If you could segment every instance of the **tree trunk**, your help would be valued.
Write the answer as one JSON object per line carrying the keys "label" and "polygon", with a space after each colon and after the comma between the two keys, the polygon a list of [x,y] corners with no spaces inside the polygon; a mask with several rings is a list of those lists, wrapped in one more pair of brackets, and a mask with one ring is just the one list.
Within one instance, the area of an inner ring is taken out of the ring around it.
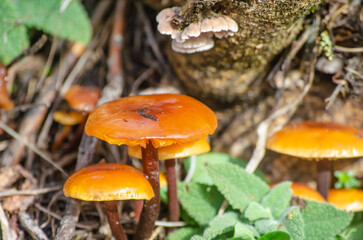
{"label": "tree trunk", "polygon": [[212,16],[225,15],[233,19],[239,26],[238,32],[231,36],[221,39],[214,38],[215,44],[211,50],[189,54],[174,52],[170,47],[167,52],[169,60],[178,76],[190,94],[207,99],[211,98],[221,102],[229,102],[254,98],[260,94],[262,89],[261,81],[266,75],[270,61],[295,39],[303,27],[304,16],[312,12],[312,9],[322,0],[257,0],[253,1],[219,0],[187,0],[178,15],[173,21],[175,29],[182,30],[190,24]]}

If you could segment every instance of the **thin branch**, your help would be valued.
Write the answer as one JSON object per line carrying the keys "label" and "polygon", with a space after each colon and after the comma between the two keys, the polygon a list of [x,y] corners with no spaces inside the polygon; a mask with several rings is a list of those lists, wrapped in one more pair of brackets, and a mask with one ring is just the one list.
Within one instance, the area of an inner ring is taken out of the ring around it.
{"label": "thin branch", "polygon": [[[308,82],[301,93],[299,95],[293,102],[286,105],[278,109],[274,112],[266,119],[259,124],[257,128],[257,132],[258,136],[257,142],[251,158],[248,163],[245,170],[249,173],[253,173],[256,169],[263,158],[265,153],[266,142],[269,134],[271,134],[277,131],[282,127],[284,123],[280,124],[273,129],[269,131],[269,128],[273,120],[283,115],[288,114],[292,115],[296,110],[298,106],[309,91],[312,85],[314,78],[315,74],[314,70],[316,59],[316,45],[314,45],[312,55],[310,61]],[[315,27],[311,29],[312,33],[309,41],[312,42],[315,40],[317,29],[318,24],[315,24]]]}
{"label": "thin branch", "polygon": [[20,142],[21,142],[31,150],[38,155],[47,162],[57,169],[66,177],[68,177],[68,175],[63,168],[62,168],[56,163],[54,161],[48,154],[42,151],[34,144],[30,142],[24,138],[20,136],[17,132],[12,129],[6,124],[4,122],[0,120],[0,128],[1,128],[8,134]]}
{"label": "thin branch", "polygon": [[350,53],[362,53],[363,51],[363,47],[359,47],[353,48],[344,47],[336,45],[335,45],[334,49],[339,52]]}
{"label": "thin branch", "polygon": [[171,227],[169,228],[176,227],[180,227],[187,226],[188,224],[184,222],[180,221],[173,222],[167,221],[157,221],[159,220],[155,221],[155,226],[168,227],[168,228]]}
{"label": "thin branch", "polygon": [[62,186],[53,186],[55,187],[42,188],[38,189],[26,190],[12,190],[4,191],[0,192],[0,198],[3,197],[7,197],[17,195],[37,195],[44,194],[50,192],[57,191],[62,189]]}

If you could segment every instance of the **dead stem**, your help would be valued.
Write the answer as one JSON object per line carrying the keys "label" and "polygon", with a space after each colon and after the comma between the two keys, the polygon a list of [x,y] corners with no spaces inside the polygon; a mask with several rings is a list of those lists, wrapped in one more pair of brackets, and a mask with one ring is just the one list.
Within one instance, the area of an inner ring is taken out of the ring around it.
{"label": "dead stem", "polygon": [[47,162],[57,169],[66,177],[68,177],[68,174],[57,164],[54,161],[48,154],[43,151],[42,151],[36,146],[35,145],[24,138],[19,134],[12,129],[2,121],[0,119],[0,128],[2,129],[8,134],[23,144],[31,150],[38,155]]}
{"label": "dead stem", "polygon": [[[265,153],[265,149],[266,143],[268,136],[279,130],[286,122],[287,120],[280,123],[272,129],[269,128],[272,122],[279,117],[287,114],[290,116],[295,112],[298,106],[302,101],[311,88],[314,79],[315,73],[315,65],[317,54],[317,48],[315,44],[311,52],[310,52],[308,81],[300,95],[296,97],[295,101],[284,106],[276,110],[267,118],[258,125],[257,130],[258,137],[254,151],[252,156],[247,165],[245,170],[250,173],[254,172],[263,158]],[[314,42],[317,34],[319,25],[316,22],[314,28],[309,29],[311,32],[309,40],[311,44]]]}

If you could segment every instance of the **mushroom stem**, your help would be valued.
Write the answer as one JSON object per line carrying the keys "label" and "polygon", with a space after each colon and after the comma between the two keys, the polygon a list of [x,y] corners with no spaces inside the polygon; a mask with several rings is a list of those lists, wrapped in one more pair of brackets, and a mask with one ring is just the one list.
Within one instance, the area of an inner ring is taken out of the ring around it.
{"label": "mushroom stem", "polygon": [[123,229],[117,209],[117,201],[105,201],[104,203],[106,208],[106,212],[108,220],[113,236],[118,240],[127,240],[127,237]]}
{"label": "mushroom stem", "polygon": [[330,186],[331,179],[330,162],[328,159],[323,159],[317,163],[318,165],[317,167],[318,171],[317,188],[319,193],[326,199],[327,199],[328,193]]}
{"label": "mushroom stem", "polygon": [[[176,175],[175,164],[176,160],[174,159],[170,159],[165,161],[166,176],[168,185],[168,202],[169,216],[168,214],[169,221],[178,221],[179,219],[179,207],[177,193],[177,186]],[[171,232],[175,230],[175,228],[168,228],[168,232]]]}
{"label": "mushroom stem", "polygon": [[143,208],[144,202],[144,200],[136,200],[132,201],[134,202],[134,211],[135,215],[134,218],[135,222],[138,222],[140,218],[141,213]]}
{"label": "mushroom stem", "polygon": [[158,153],[156,149],[151,142],[148,142],[145,148],[141,147],[142,151],[143,171],[145,176],[149,181],[153,189],[155,195],[152,199],[148,201],[144,201],[144,207],[142,211],[140,219],[134,238],[136,240],[142,240],[149,239],[152,233],[154,226],[159,214],[160,204],[160,193],[159,172]]}

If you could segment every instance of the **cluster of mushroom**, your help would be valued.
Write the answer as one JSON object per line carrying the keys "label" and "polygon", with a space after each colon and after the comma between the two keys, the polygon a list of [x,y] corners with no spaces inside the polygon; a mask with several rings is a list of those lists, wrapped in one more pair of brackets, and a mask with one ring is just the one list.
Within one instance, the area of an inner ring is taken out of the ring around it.
{"label": "cluster of mushroom", "polygon": [[62,124],[64,126],[61,131],[56,134],[55,139],[52,146],[52,151],[55,151],[63,141],[69,134],[73,125],[81,124],[80,125],[77,131],[76,138],[72,141],[77,141],[79,137],[83,133],[85,121],[86,121],[89,114],[93,111],[96,106],[97,102],[100,97],[101,91],[95,87],[88,86],[72,85],[66,93],[64,98],[71,108],[71,111],[56,110],[53,115],[53,120],[58,123]]}
{"label": "cluster of mushroom", "polygon": [[314,200],[320,202],[326,202],[330,203],[336,207],[336,208],[350,212],[354,212],[363,211],[363,190],[355,189],[333,189],[329,190],[328,194],[328,198],[326,199],[317,191],[313,189],[302,183],[293,182],[290,188],[293,192],[293,195],[296,197],[302,198],[310,200]]}
{"label": "cluster of mushroom", "polygon": [[213,36],[219,39],[234,35],[238,30],[238,24],[231,18],[229,16],[216,14],[210,17],[202,19],[196,22],[190,24],[182,30],[177,29],[173,24],[173,19],[180,14],[181,10],[180,7],[174,7],[172,8],[168,8],[163,10],[157,15],[156,20],[158,23],[158,30],[161,34],[170,35],[173,40],[171,46],[174,51],[182,53],[192,53],[210,50],[210,49],[214,47],[214,43]]}
{"label": "cluster of mushroom", "polygon": [[267,148],[280,153],[302,158],[309,160],[316,160],[318,165],[318,171],[317,184],[319,193],[326,199],[328,198],[331,179],[330,161],[345,158],[354,158],[363,156],[363,130],[336,123],[328,122],[316,122],[308,121],[289,125],[276,133],[267,140]]}
{"label": "cluster of mushroom", "polygon": [[[128,97],[105,103],[96,108],[90,115],[85,126],[85,131],[87,135],[96,137],[109,143],[119,145],[125,144],[132,148],[129,154],[142,158],[143,166],[143,173],[153,193],[142,197],[146,199],[135,234],[134,239],[148,239],[152,232],[155,222],[158,217],[160,205],[159,158],[165,160],[168,185],[169,212],[174,212],[171,221],[179,220],[179,212],[176,194],[175,158],[209,151],[210,147],[205,138],[214,132],[217,126],[217,119],[212,110],[200,102],[188,96],[176,94],[161,94],[159,95],[151,95]],[[91,198],[83,197],[84,193],[78,193],[83,189],[77,186],[74,178],[80,178],[82,171],[88,173],[92,171],[89,182],[84,177],[83,182],[93,188],[90,179],[107,178],[98,174],[97,165],[89,167],[92,169],[81,170],[70,177],[65,184],[64,191],[65,195],[88,201],[92,200],[101,201],[112,201],[106,204],[106,208],[113,235],[118,239],[127,239],[120,223],[119,217],[114,212],[116,208],[114,201],[122,198],[126,195],[126,199],[130,199],[135,196],[140,199],[141,194],[136,190],[131,191],[131,188],[137,189],[136,185],[122,187],[120,183],[112,183],[110,187],[106,186],[102,191],[107,197],[95,196]],[[130,170],[129,166],[101,164],[101,171],[110,173],[115,169],[120,168]],[[134,176],[138,170],[131,170]],[[72,195],[68,189],[75,189]]]}

